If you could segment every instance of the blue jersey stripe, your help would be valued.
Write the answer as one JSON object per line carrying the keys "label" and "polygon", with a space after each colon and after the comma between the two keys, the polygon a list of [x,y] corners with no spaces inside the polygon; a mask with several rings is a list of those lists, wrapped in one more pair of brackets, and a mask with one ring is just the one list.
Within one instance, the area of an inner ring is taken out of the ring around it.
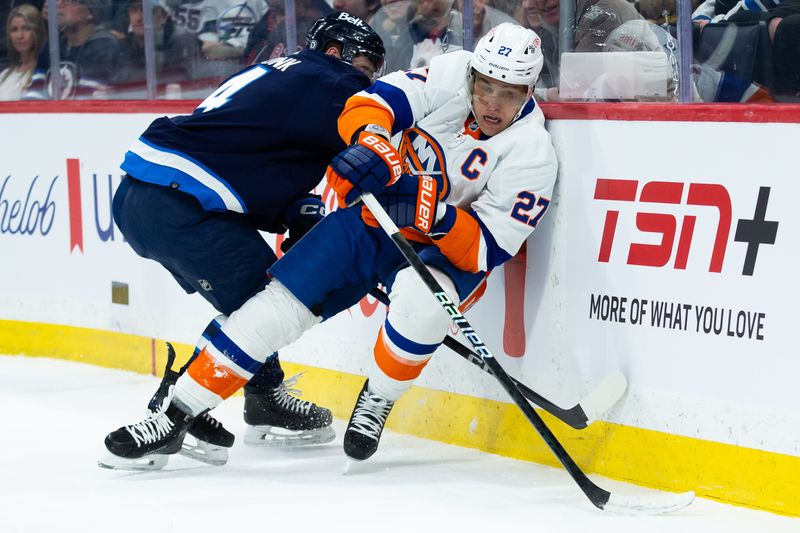
{"label": "blue jersey stripe", "polygon": [[252,358],[234,343],[224,332],[220,331],[212,341],[212,345],[221,353],[241,368],[253,374],[257,373],[262,365],[262,363]]}
{"label": "blue jersey stripe", "polygon": [[470,210],[468,212],[478,223],[480,227],[486,248],[487,271],[491,271],[495,267],[502,264],[512,258],[512,256],[502,248],[499,245],[491,233],[476,213]]}
{"label": "blue jersey stripe", "polygon": [[435,344],[430,345],[417,343],[406,338],[397,332],[391,325],[387,317],[384,324],[384,331],[393,344],[402,350],[410,354],[419,355],[427,355],[433,353],[439,345]]}
{"label": "blue jersey stripe", "polygon": [[128,151],[121,166],[122,170],[141,181],[169,187],[174,183],[178,184],[180,190],[195,197],[207,211],[226,211],[227,209],[224,203],[217,193],[196,181],[192,176],[171,167],[159,165],[145,160],[133,152]]}
{"label": "blue jersey stripe", "polygon": [[535,101],[532,97],[524,106],[520,115],[516,120],[519,120],[530,114],[535,108]]}
{"label": "blue jersey stripe", "polygon": [[400,89],[394,86],[381,81],[377,81],[365,90],[366,92],[380,96],[388,103],[392,110],[395,118],[392,130],[393,135],[398,132],[407,129],[413,125],[413,116],[409,101],[405,93]]}
{"label": "blue jersey stripe", "polygon": [[[221,177],[215,172],[199,161],[177,150],[163,147],[155,144],[144,137],[140,136],[139,141],[156,150],[164,153],[171,154],[177,158],[187,161],[195,165],[204,171],[212,178],[217,181],[238,201],[241,206],[243,214],[248,212],[246,204],[238,193]],[[194,179],[197,181],[197,177],[191,177]]]}

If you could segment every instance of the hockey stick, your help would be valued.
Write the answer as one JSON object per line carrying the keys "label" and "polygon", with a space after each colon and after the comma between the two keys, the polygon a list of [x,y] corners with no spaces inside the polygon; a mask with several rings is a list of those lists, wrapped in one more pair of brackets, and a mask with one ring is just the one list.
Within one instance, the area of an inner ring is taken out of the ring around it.
{"label": "hockey stick", "polygon": [[473,347],[475,351],[488,366],[492,373],[537,431],[551,450],[593,505],[599,508],[623,514],[640,515],[659,514],[678,510],[690,504],[694,498],[694,492],[689,492],[680,494],[658,493],[648,496],[630,496],[613,494],[592,482],[574,461],[514,384],[511,379],[452,301],[372,194],[367,193],[360,197],[372,213],[382,228],[392,240],[409,264],[419,276]]}
{"label": "hockey stick", "polygon": [[[513,377],[509,377],[512,383],[517,387],[524,397],[574,429],[583,429],[595,421],[612,407],[625,392],[627,385],[624,375],[619,372],[612,372],[589,394],[574,406],[566,409],[560,407],[534,391]],[[456,339],[448,335],[444,340],[444,345],[485,372],[491,374],[491,368],[476,353]],[[375,287],[369,294],[385,305],[390,305],[387,293]]]}

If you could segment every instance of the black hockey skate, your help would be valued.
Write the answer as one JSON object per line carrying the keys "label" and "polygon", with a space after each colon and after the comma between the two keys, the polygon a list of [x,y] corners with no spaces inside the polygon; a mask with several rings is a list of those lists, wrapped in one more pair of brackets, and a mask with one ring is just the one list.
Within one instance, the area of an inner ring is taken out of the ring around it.
{"label": "black hockey skate", "polygon": [[246,445],[265,447],[295,447],[316,445],[328,443],[336,437],[332,426],[332,415],[330,411],[311,402],[299,399],[300,391],[292,387],[297,383],[299,374],[285,381],[275,388],[264,392],[255,392],[245,389],[244,420],[249,425],[244,438]]}
{"label": "black hockey skate", "polygon": [[344,436],[343,446],[345,453],[349,458],[360,461],[370,458],[377,450],[383,429],[394,402],[371,393],[368,386],[369,381],[367,379],[359,395]]}
{"label": "black hockey skate", "polygon": [[[181,449],[180,454],[211,465],[220,466],[226,464],[228,457],[228,448],[232,447],[236,437],[224,428],[221,423],[211,416],[208,412],[204,412],[193,420],[188,430],[188,434],[193,438],[189,441],[185,440]],[[165,400],[169,395],[170,391],[184,370],[177,372],[172,369],[175,358],[175,351],[172,345],[167,342],[167,361],[163,377],[160,385],[148,404],[149,412],[154,413],[161,409]]]}
{"label": "black hockey skate", "polygon": [[[206,412],[191,420],[187,432],[193,439],[182,439],[182,444],[177,453],[208,464],[219,466],[226,464],[228,457],[228,448],[232,447],[235,439],[234,435],[226,430],[221,423]],[[163,409],[167,408],[172,388],[182,373],[172,370],[175,358],[175,351],[171,343],[166,343],[168,352],[164,375],[158,389],[148,403],[148,415],[153,418]],[[164,467],[168,461],[169,454],[162,453],[128,460],[121,456],[114,455],[112,451],[112,456],[101,459],[99,465],[106,468],[130,470],[156,470]]]}
{"label": "black hockey skate", "polygon": [[184,439],[193,418],[171,403],[167,408],[151,415],[141,422],[119,428],[106,436],[105,445],[111,455],[97,462],[99,466],[112,469],[147,470],[161,469],[166,464],[168,456],[180,452]]}

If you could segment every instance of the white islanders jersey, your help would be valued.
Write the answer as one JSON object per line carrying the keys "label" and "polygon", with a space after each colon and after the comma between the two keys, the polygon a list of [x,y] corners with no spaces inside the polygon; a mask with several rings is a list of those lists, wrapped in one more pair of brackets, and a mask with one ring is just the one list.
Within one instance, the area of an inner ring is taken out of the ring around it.
{"label": "white islanders jersey", "polygon": [[519,118],[503,131],[491,137],[481,135],[471,111],[466,75],[471,52],[458,51],[435,57],[429,67],[410,71],[398,71],[385,76],[353,98],[370,98],[373,104],[390,110],[394,118],[392,132],[393,142],[403,156],[407,172],[432,175],[440,184],[440,200],[469,212],[477,219],[481,230],[480,245],[470,271],[487,271],[515,255],[548,208],[557,172],[557,161],[549,133],[545,130],[543,114],[533,98],[527,102]]}

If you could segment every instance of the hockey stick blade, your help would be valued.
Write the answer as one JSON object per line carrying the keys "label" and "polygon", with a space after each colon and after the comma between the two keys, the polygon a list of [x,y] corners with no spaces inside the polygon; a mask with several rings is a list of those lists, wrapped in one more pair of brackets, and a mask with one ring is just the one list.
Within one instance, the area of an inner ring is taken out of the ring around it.
{"label": "hockey stick blade", "polygon": [[[619,372],[612,372],[591,392],[577,404],[569,408],[563,408],[555,404],[512,377],[510,378],[525,398],[574,429],[583,429],[587,427],[610,409],[621,397],[626,392],[627,382],[624,375]],[[476,353],[453,337],[447,336],[444,340],[444,345],[485,372],[491,374],[491,370]],[[383,304],[388,305],[390,300],[384,291],[376,288],[370,291],[371,295]]]}
{"label": "hockey stick blade", "polygon": [[627,388],[627,381],[624,375],[618,370],[607,375],[601,383],[588,395],[583,399],[577,407],[583,410],[586,420],[587,426],[593,423],[609,410],[621,397],[625,392]]}
{"label": "hockey stick blade", "polygon": [[[615,371],[606,376],[598,386],[577,404],[569,408],[562,408],[534,391],[513,377],[508,376],[525,398],[568,425],[576,429],[584,429],[608,411],[621,397],[627,389],[627,380],[621,372]],[[491,373],[490,369],[477,354],[452,337],[446,337],[444,343],[445,345],[486,372]]]}
{"label": "hockey stick blade", "polygon": [[381,227],[391,239],[411,267],[439,302],[443,309],[463,334],[503,388],[535,429],[590,502],[600,509],[604,509],[611,504],[609,510],[626,511],[630,513],[655,514],[673,511],[691,503],[693,495],[689,498],[683,495],[672,495],[668,505],[664,505],[662,496],[656,500],[652,498],[627,498],[615,495],[613,501],[611,493],[592,482],[572,458],[517,387],[468,321],[416,253],[411,245],[406,239],[372,194],[366,193],[360,197],[374,216]]}
{"label": "hockey stick blade", "polygon": [[691,504],[695,498],[695,492],[690,491],[682,493],[672,493],[656,492],[645,495],[622,495],[615,493],[610,495],[608,502],[604,505],[603,509],[616,514],[635,516],[643,516],[663,514],[674,512],[684,508]]}

